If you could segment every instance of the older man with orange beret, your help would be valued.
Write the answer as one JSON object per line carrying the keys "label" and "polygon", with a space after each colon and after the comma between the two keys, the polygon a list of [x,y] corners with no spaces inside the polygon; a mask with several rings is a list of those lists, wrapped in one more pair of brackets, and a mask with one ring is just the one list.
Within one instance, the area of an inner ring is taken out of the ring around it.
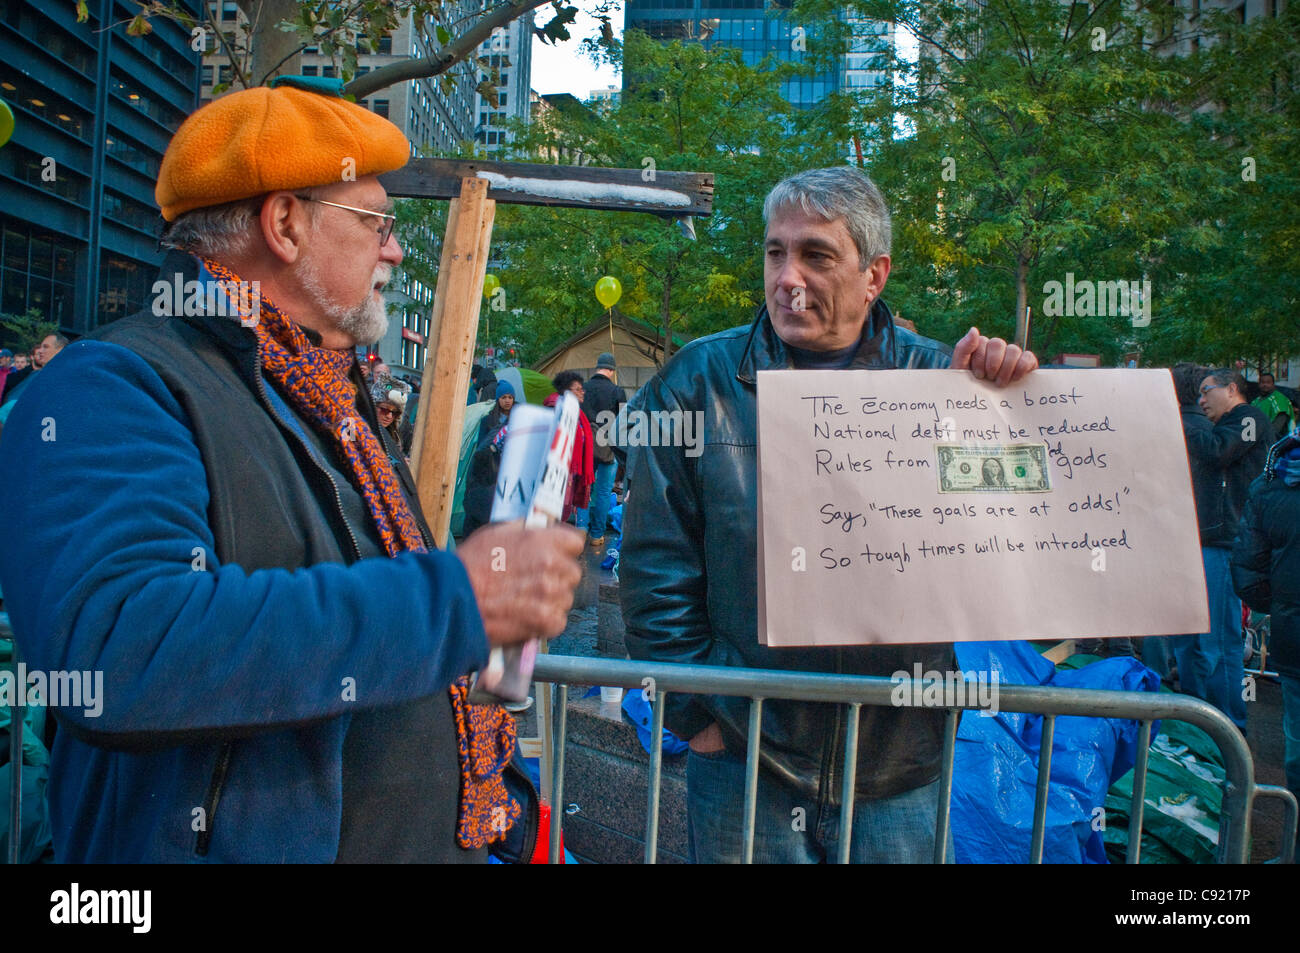
{"label": "older man with orange beret", "polygon": [[[514,829],[528,806],[507,790],[515,726],[502,708],[469,704],[465,676],[484,663],[488,649],[561,632],[580,572],[581,535],[563,527],[542,531],[488,526],[451,554],[435,551],[410,474],[377,417],[356,365],[355,348],[382,337],[388,321],[380,292],[402,259],[391,203],[377,177],[406,163],[411,146],[395,125],[340,97],[337,85],[293,77],[217,99],[184,121],[164,155],[156,192],[170,249],[149,307],[68,347],[12,412],[0,461],[0,519],[22,520],[27,530],[0,541],[0,581],[28,672],[72,672],[103,692],[55,702],[60,727],[53,751],[49,791],[56,858],[76,862],[165,861],[480,861]],[[506,550],[506,572],[492,572],[497,548]]]}

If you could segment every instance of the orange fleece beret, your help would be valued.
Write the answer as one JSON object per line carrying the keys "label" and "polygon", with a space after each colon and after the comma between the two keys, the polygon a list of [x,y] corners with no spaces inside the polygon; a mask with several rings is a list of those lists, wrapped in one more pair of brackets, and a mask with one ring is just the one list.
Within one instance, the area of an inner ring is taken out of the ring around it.
{"label": "orange fleece beret", "polygon": [[245,89],[219,98],[190,115],[175,133],[162,159],[155,196],[168,223],[189,210],[247,199],[274,191],[310,188],[387,172],[403,167],[410,157],[410,143],[400,129],[390,121],[338,96],[285,85]]}

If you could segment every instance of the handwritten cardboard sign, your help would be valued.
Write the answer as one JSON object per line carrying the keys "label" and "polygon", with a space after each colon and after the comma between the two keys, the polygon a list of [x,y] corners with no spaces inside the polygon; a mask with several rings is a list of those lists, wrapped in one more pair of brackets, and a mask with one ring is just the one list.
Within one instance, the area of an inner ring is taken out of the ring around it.
{"label": "handwritten cardboard sign", "polygon": [[1019,384],[999,389],[960,370],[774,371],[759,373],[759,636],[769,646],[795,646],[981,640],[1085,638],[1193,633],[1208,631],[1208,612],[1196,517],[1178,407],[1167,370],[1040,370]]}

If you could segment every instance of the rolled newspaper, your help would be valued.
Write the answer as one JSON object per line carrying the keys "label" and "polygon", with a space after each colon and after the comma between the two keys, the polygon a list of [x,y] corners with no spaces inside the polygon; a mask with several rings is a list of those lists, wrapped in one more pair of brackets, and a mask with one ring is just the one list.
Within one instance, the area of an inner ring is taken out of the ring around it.
{"label": "rolled newspaper", "polygon": [[[554,412],[529,405],[519,405],[512,411],[504,444],[492,513],[492,522],[524,518],[526,528],[542,528],[562,519],[579,414],[579,403],[572,393],[561,394]],[[521,703],[527,700],[539,643],[535,640],[520,646],[492,649],[486,667],[477,673],[468,700],[477,704]]]}

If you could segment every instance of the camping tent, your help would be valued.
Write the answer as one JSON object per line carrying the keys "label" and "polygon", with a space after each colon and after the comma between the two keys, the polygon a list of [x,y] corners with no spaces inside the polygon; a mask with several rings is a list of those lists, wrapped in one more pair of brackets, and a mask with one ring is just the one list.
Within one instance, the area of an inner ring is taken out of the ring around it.
{"label": "camping tent", "polygon": [[508,366],[495,369],[496,379],[509,381],[515,391],[516,399],[527,403],[541,405],[550,394],[554,392],[554,388],[549,378],[531,369]]}

